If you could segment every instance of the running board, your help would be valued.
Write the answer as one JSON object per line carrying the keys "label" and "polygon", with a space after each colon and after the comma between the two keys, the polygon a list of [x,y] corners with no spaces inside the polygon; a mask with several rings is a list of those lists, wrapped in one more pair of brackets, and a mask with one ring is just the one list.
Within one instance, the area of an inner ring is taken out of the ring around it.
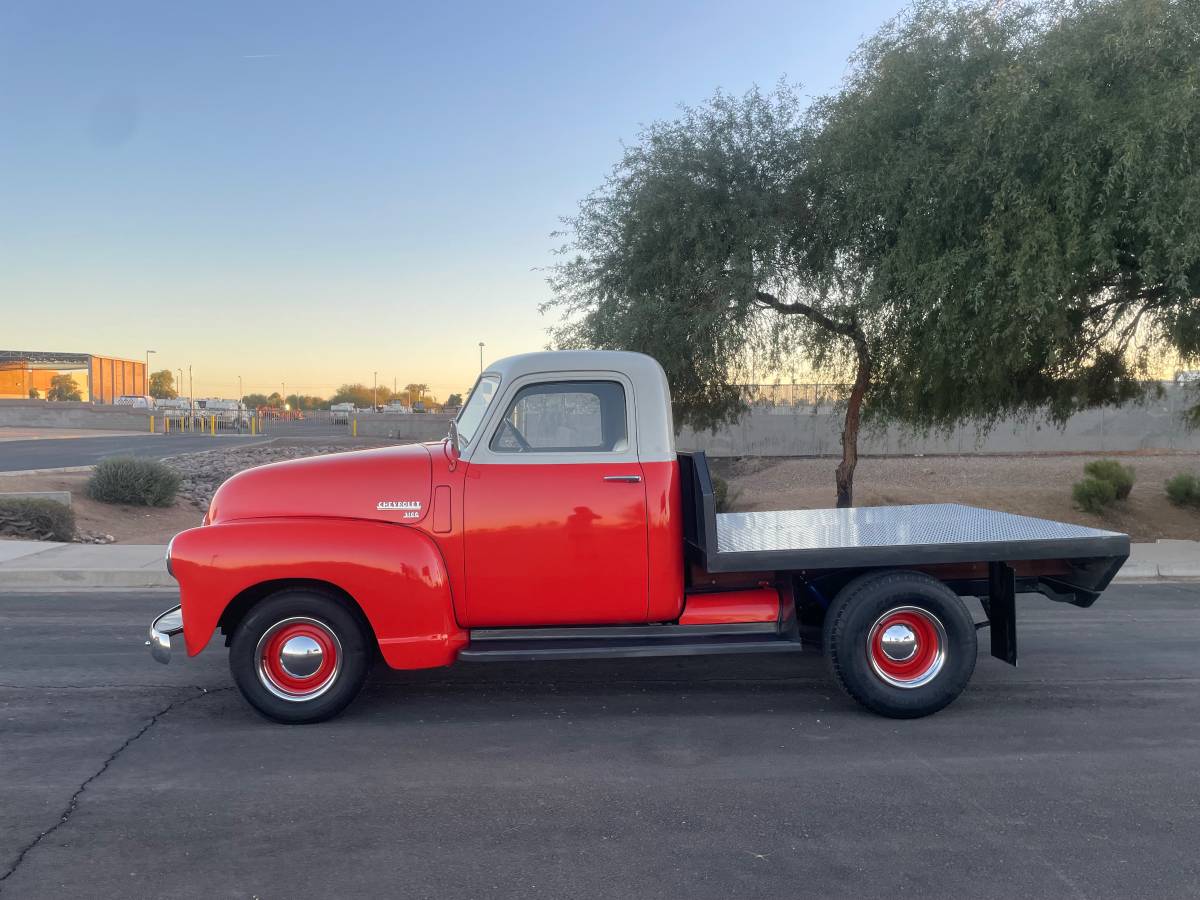
{"label": "running board", "polygon": [[478,629],[470,631],[470,642],[458,655],[458,660],[472,662],[496,662],[633,658],[643,657],[795,652],[802,650],[798,636],[780,634],[775,623],[739,623],[726,625],[584,627],[580,628]]}

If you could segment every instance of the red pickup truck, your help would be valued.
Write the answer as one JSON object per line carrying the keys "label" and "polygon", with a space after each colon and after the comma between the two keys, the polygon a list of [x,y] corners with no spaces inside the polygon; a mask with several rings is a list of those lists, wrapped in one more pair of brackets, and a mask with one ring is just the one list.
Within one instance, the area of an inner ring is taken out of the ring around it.
{"label": "red pickup truck", "polygon": [[[962,691],[976,666],[978,628],[990,626],[991,654],[1016,664],[1015,593],[1032,592],[1082,607],[1093,603],[1130,553],[1127,535],[956,505],[718,513],[704,454],[675,452],[669,388],[662,368],[648,356],[625,352],[540,352],[500,360],[481,375],[445,441],[331,455],[269,465],[236,474],[217,491],[201,527],[178,533],[168,549],[168,568],[179,583],[181,605],[154,619],[149,642],[155,659],[169,661],[172,636],[181,633],[189,656],[203,651],[219,628],[225,636],[233,678],[249,703],[269,718],[294,724],[335,716],[356,696],[377,656],[396,669],[415,669],[471,662],[790,652],[823,648],[835,677],[858,702],[885,716],[916,717],[942,709]],[[986,619],[976,623],[963,597],[979,597]]]}

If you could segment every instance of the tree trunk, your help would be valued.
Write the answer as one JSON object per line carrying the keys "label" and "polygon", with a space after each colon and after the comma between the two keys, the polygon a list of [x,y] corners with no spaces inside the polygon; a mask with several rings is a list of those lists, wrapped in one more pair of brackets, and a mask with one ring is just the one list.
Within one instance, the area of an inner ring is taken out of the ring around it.
{"label": "tree trunk", "polygon": [[835,479],[838,508],[853,507],[853,479],[858,460],[858,449],[857,445],[860,425],[862,404],[871,376],[871,360],[865,337],[856,326],[853,337],[857,359],[856,377],[848,400],[842,435],[842,459],[836,470]]}

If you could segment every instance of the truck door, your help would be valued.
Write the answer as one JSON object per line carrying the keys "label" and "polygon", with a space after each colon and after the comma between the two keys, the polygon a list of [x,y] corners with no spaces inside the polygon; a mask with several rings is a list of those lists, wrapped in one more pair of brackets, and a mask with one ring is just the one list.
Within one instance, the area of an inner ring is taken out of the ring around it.
{"label": "truck door", "polygon": [[478,626],[639,623],[646,621],[648,566],[645,487],[637,454],[631,385],[619,376],[571,378],[556,374],[553,380],[519,379],[506,392],[502,415],[492,419],[472,453],[464,484],[464,515],[467,625]]}

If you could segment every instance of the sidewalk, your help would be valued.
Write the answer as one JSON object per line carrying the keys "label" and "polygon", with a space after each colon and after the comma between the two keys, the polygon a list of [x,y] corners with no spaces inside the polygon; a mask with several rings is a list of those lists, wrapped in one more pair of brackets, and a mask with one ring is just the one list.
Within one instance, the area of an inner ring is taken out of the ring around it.
{"label": "sidewalk", "polygon": [[0,591],[34,588],[46,589],[175,587],[176,583],[166,571],[164,545],[99,545],[28,541],[0,540]]}
{"label": "sidewalk", "polygon": [[[173,588],[177,585],[165,569],[165,545],[96,545],[0,540],[0,591],[21,589],[138,588],[158,587]],[[1119,582],[1200,578],[1200,541],[1163,540],[1155,543],[1133,544],[1131,556],[1115,579]]]}

